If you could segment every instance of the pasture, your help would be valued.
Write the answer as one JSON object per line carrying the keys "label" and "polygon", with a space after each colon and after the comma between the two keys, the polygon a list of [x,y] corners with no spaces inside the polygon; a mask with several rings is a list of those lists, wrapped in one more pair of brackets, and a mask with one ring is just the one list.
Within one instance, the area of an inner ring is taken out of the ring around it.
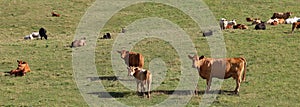
{"label": "pasture", "polygon": [[[1,22],[0,27],[0,75],[0,90],[2,94],[0,96],[0,106],[54,106],[58,107],[65,106],[87,106],[76,85],[72,67],[72,49],[68,47],[74,38],[75,32],[79,22],[87,9],[95,0],[0,0],[0,18]],[[259,31],[254,30],[254,26],[249,26],[248,30],[237,30],[231,29],[222,31],[225,40],[226,48],[226,57],[245,57],[248,63],[247,67],[246,82],[241,82],[240,95],[232,95],[226,91],[234,91],[235,83],[234,79],[228,79],[223,82],[222,88],[223,92],[218,95],[212,106],[247,106],[251,107],[256,106],[300,106],[299,100],[300,92],[300,82],[298,81],[300,68],[300,30],[297,28],[292,36],[291,31],[291,24],[281,24],[276,26],[267,25],[267,29]],[[152,3],[138,4],[125,8],[114,15],[99,33],[99,39],[106,32],[112,33],[112,39],[105,40],[97,39],[95,54],[95,60],[98,77],[114,76],[114,72],[111,65],[111,54],[112,48],[116,34],[120,32],[120,29],[138,19],[151,16],[162,17],[169,20],[178,25],[188,33],[196,48],[198,55],[210,56],[210,50],[207,41],[191,18],[175,8],[161,4]],[[160,58],[164,61],[167,68],[165,72],[166,76],[160,84],[151,95],[151,99],[141,98],[136,95],[135,91],[125,87],[117,80],[99,80],[105,87],[108,92],[119,102],[132,106],[146,106],[158,104],[165,100],[174,90],[180,80],[180,62],[176,50],[168,42],[155,38],[149,38],[141,41],[133,47],[133,51],[142,53],[145,58],[145,68],[148,70],[150,61],[156,58]],[[216,22],[223,17],[227,19],[236,19],[237,23],[249,25],[250,23],[245,20],[246,17],[258,17],[265,21],[269,19],[274,12],[293,12],[292,18],[295,16],[300,17],[299,0],[204,0],[216,18]],[[30,73],[23,77],[5,76],[1,74],[17,67],[17,60],[23,60],[28,62],[31,69]],[[48,40],[23,40],[24,36],[38,30],[41,27],[47,28]],[[193,96],[186,106],[198,106],[203,94],[199,92],[199,96]],[[205,80],[200,78],[198,82],[199,86],[199,91],[204,91],[206,88]],[[59,13],[61,17],[51,17],[52,10]],[[102,97],[101,95],[95,94],[94,96]],[[195,69],[193,74],[198,75]],[[136,84],[134,80],[131,84]]]}

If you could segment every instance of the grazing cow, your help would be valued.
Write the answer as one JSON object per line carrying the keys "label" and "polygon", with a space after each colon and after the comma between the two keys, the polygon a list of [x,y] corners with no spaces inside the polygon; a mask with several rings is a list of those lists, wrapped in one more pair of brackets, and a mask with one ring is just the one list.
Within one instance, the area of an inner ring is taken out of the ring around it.
{"label": "grazing cow", "polygon": [[265,30],[266,28],[266,26],[264,22],[262,22],[260,23],[255,26],[255,30]]}
{"label": "grazing cow", "polygon": [[208,30],[210,31],[203,32],[203,37],[209,36],[213,35],[213,31],[212,30]]}
{"label": "grazing cow", "polygon": [[272,17],[270,18],[272,19],[276,19],[274,18],[282,19],[280,18],[284,19],[288,19],[292,14],[292,12],[281,13],[277,12],[278,13],[274,13]]}
{"label": "grazing cow", "polygon": [[[150,98],[150,92],[152,79],[152,75],[150,71],[149,70],[145,70],[137,67],[127,67],[128,71],[128,75],[130,76],[134,76],[136,80],[137,86],[137,91],[138,93],[141,92],[143,93],[143,97],[146,92],[147,98]],[[141,87],[141,91],[140,89],[139,87]],[[146,86],[146,90],[145,88]]]}
{"label": "grazing cow", "polygon": [[42,41],[43,36],[47,41],[47,36],[46,31],[47,33],[46,29],[42,28],[39,29],[39,34],[41,38]]}
{"label": "grazing cow", "polygon": [[111,34],[110,33],[106,33],[106,35],[105,33],[101,39],[111,39]]}
{"label": "grazing cow", "polygon": [[53,12],[51,12],[52,16],[55,17],[60,17],[60,14]]}
{"label": "grazing cow", "polygon": [[131,52],[124,50],[120,51],[116,51],[121,54],[121,58],[125,61],[126,65],[130,67],[131,66],[136,67],[143,68],[144,64],[144,56],[143,58],[142,54],[134,52]]}
{"label": "grazing cow", "polygon": [[28,63],[20,60],[17,60],[18,64],[18,67],[14,70],[12,70],[9,72],[11,76],[12,75],[14,74],[16,76],[25,76],[26,73],[31,71],[29,66]]}
{"label": "grazing cow", "polygon": [[77,47],[85,46],[86,44],[86,38],[84,37],[78,40],[75,40],[72,42],[70,47],[72,48]]}
{"label": "grazing cow", "polygon": [[296,17],[292,18],[289,18],[285,20],[285,23],[288,24],[293,24],[295,22],[300,22],[300,18]]}
{"label": "grazing cow", "polygon": [[233,25],[233,29],[248,29],[248,26],[247,26],[243,24],[238,24],[234,26]]}
{"label": "grazing cow", "polygon": [[300,28],[300,22],[294,22],[292,25],[292,33],[294,33],[294,29],[296,28]]}
{"label": "grazing cow", "polygon": [[241,81],[245,81],[246,73],[246,63],[247,65],[245,58],[239,57],[241,58],[227,58],[219,59],[211,58],[207,58],[203,56],[199,57],[198,55],[190,56],[191,55],[187,56],[193,61],[192,67],[195,68],[197,68],[199,75],[202,79],[206,79],[206,82],[207,86],[206,91],[208,92],[210,88],[212,79],[214,77],[221,79],[227,79],[231,77],[235,79],[236,81],[236,87],[234,91],[236,95],[237,94],[238,94],[240,86]]}

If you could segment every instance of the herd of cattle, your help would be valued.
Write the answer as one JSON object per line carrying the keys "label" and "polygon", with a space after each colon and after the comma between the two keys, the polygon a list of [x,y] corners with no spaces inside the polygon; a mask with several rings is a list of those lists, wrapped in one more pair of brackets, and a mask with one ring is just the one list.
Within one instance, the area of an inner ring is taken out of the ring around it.
{"label": "herd of cattle", "polygon": [[[285,24],[292,24],[292,33],[294,33],[295,28],[300,28],[300,18],[296,17],[292,18],[288,18],[292,15],[292,12],[288,12],[284,13],[274,13],[272,17],[268,20],[265,22],[261,21],[260,18],[246,18],[247,23],[248,22],[252,22],[252,25],[255,25],[255,30],[265,30],[266,28],[266,24],[272,25]],[[243,24],[236,24],[238,23],[234,20],[229,21],[224,18],[221,18],[220,23],[220,27],[222,30],[225,29],[248,29],[248,26]]]}
{"label": "herd of cattle", "polygon": [[[191,56],[187,56],[192,60],[192,67],[197,69],[200,77],[206,80],[207,87],[206,89],[207,93],[210,89],[211,83],[213,77],[221,79],[226,79],[232,77],[236,82],[236,87],[234,91],[235,94],[238,94],[241,82],[245,81],[246,75],[246,68],[247,64],[246,59],[242,57],[234,58],[209,58],[202,56],[199,57],[198,55]],[[149,99],[150,97],[150,90],[152,78],[151,71],[143,69],[144,65],[144,58],[142,54],[134,52],[130,52],[126,50],[118,51],[127,66],[128,75],[135,77],[137,84],[137,92],[139,93],[146,94]],[[290,11],[285,13],[274,13],[272,17],[266,22],[261,21],[259,18],[246,18],[247,22],[252,22],[252,25],[255,25],[255,30],[265,30],[266,28],[265,23],[272,25],[284,24],[292,24],[292,34],[295,28],[300,28],[300,18],[295,17],[293,18],[289,18],[292,14]],[[234,20],[228,21],[224,18],[221,18],[220,23],[220,27],[222,30],[227,29],[248,29],[248,26],[243,24],[239,24]],[[31,72],[29,66],[27,62],[17,60],[19,66],[14,70],[7,72],[11,75],[20,76],[24,76],[27,72]],[[43,38],[47,39],[46,29],[40,28],[39,32],[34,32],[31,34],[24,37],[24,39]],[[86,45],[86,38],[82,38],[78,40],[74,40],[71,44],[70,48],[77,47]],[[111,39],[110,33],[106,33],[101,39]],[[58,17],[61,15],[56,13],[52,12],[52,16]],[[202,35],[212,35],[212,31],[206,33]],[[122,27],[122,33],[125,33],[125,29]],[[196,92],[197,92],[198,87],[197,85]]]}

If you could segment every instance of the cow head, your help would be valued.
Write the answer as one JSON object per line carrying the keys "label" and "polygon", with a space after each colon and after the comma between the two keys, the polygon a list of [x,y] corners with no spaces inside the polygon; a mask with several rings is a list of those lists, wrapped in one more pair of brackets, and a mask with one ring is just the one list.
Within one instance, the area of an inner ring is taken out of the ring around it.
{"label": "cow head", "polygon": [[188,56],[193,62],[193,63],[192,67],[195,68],[200,68],[200,67],[203,62],[204,57],[205,58],[203,55],[199,57],[198,55],[190,56],[189,54]]}
{"label": "cow head", "polygon": [[18,69],[24,69],[24,68],[26,65],[28,63],[21,60],[17,60],[18,64]]}
{"label": "cow head", "polygon": [[129,66],[131,67],[127,67],[128,71],[128,76],[133,76],[133,74],[139,69],[136,67]]}
{"label": "cow head", "polygon": [[123,50],[119,51],[116,51],[121,54],[121,58],[124,59],[125,59],[125,58],[129,53],[129,51]]}

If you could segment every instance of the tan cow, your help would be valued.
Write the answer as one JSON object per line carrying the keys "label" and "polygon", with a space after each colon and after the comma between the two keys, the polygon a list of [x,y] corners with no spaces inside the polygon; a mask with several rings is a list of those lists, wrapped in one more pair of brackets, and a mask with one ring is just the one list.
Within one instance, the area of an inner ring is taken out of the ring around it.
{"label": "tan cow", "polygon": [[12,70],[9,72],[11,76],[12,75],[14,74],[16,76],[24,76],[26,73],[31,71],[29,66],[28,63],[21,60],[17,60],[18,64],[18,67],[14,70]]}
{"label": "tan cow", "polygon": [[[144,96],[145,92],[146,94],[148,99],[149,97],[150,99],[150,91],[152,79],[152,75],[150,71],[149,70],[145,70],[138,67],[127,67],[128,71],[128,75],[130,76],[134,76],[136,80],[137,86],[137,92],[142,92]],[[141,87],[141,91],[140,89]]]}
{"label": "tan cow", "polygon": [[135,67],[143,68],[144,64],[144,56],[143,58],[142,54],[134,52],[131,52],[124,50],[120,51],[116,51],[121,54],[121,58],[124,59],[125,62],[128,67],[132,66]]}
{"label": "tan cow", "polygon": [[198,55],[191,56],[189,55],[188,57],[193,60],[192,68],[197,68],[200,77],[201,77],[204,79],[206,79],[207,86],[206,91],[208,92],[210,88],[212,77],[215,77],[221,79],[227,79],[231,77],[233,77],[236,81],[236,87],[234,91],[236,95],[237,94],[238,94],[240,86],[241,81],[245,81],[246,71],[246,62],[245,58],[239,57],[241,58],[227,58],[219,59],[211,58],[207,58],[203,56],[199,57]]}

